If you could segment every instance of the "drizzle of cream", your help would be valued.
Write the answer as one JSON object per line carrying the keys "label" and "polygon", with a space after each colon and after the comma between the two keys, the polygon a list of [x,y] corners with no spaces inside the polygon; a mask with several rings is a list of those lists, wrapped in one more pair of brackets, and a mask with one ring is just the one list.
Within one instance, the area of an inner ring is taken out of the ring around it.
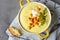
{"label": "drizzle of cream", "polygon": [[36,10],[32,10],[32,13],[33,17],[36,17],[38,12]]}

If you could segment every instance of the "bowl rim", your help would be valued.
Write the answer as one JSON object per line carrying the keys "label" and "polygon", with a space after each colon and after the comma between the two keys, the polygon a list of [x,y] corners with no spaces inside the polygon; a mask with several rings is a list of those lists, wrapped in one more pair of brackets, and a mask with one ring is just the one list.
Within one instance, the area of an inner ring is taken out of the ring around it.
{"label": "bowl rim", "polygon": [[[47,29],[49,29],[47,28],[49,27],[51,23],[51,18],[52,20],[50,10],[48,8],[45,4],[38,2],[29,2],[32,3],[37,3],[45,7],[45,9],[46,7],[48,11],[50,16],[50,20],[48,25],[47,26],[46,28],[45,26],[45,30],[44,28],[41,32],[38,32],[41,33],[45,31]],[[23,6],[19,11],[18,14],[18,18],[19,24],[20,24],[22,29],[27,32],[31,33],[35,33],[35,32],[31,32],[25,29],[22,25],[20,21],[20,16],[22,9],[29,3],[27,3],[24,5]],[[37,34],[37,33],[36,33],[36,34]]]}

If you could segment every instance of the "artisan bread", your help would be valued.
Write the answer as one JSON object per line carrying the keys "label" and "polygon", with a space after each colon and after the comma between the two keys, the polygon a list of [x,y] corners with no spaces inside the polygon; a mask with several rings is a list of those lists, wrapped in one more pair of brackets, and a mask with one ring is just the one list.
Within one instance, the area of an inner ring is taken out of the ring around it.
{"label": "artisan bread", "polygon": [[8,27],[8,29],[12,35],[18,37],[22,35],[20,31],[14,27]]}

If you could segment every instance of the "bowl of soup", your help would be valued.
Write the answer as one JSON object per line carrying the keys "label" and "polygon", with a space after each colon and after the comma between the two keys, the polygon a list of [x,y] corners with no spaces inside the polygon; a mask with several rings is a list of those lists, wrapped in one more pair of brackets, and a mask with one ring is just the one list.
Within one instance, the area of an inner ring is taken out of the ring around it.
{"label": "bowl of soup", "polygon": [[31,33],[41,33],[45,31],[47,28],[48,30],[49,25],[50,27],[51,19],[51,15],[49,9],[47,8],[48,7],[43,4],[38,2],[31,2],[29,3],[28,3],[24,5],[23,6],[19,12],[19,17],[18,17],[20,25],[21,25],[22,29],[23,29],[28,32]]}

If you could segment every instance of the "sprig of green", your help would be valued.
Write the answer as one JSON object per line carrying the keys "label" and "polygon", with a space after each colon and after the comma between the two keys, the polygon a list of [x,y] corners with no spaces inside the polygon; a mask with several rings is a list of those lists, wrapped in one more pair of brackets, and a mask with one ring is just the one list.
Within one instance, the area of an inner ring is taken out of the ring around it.
{"label": "sprig of green", "polygon": [[46,7],[43,11],[44,16],[47,12],[47,8]]}
{"label": "sprig of green", "polygon": [[45,24],[45,20],[42,20],[41,23],[41,25],[44,25]]}
{"label": "sprig of green", "polygon": [[42,20],[41,23],[41,25],[44,25],[46,21],[46,15],[45,14],[47,13],[47,9],[46,7],[43,11],[42,15],[40,16]]}

